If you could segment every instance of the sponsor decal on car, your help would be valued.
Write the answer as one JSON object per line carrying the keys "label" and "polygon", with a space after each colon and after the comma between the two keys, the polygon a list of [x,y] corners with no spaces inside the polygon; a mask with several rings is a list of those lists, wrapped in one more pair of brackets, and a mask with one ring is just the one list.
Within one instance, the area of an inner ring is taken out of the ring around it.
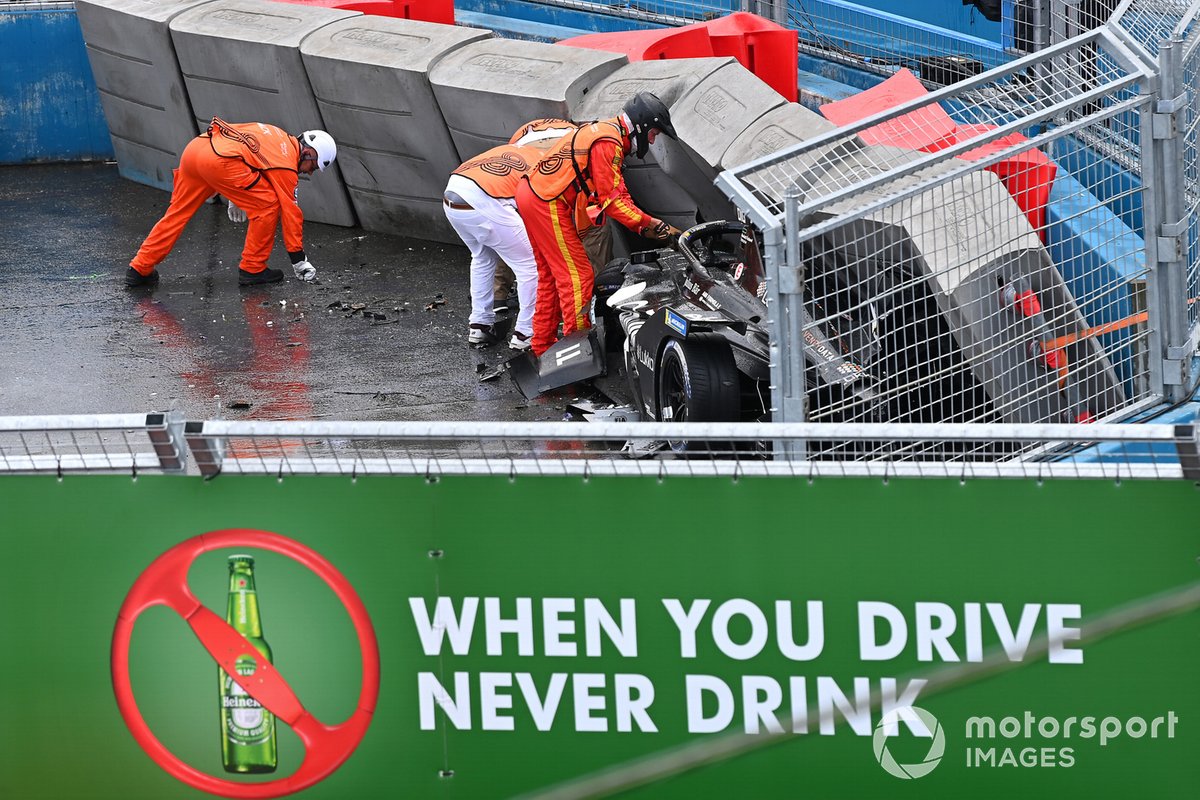
{"label": "sponsor decal on car", "polygon": [[686,338],[688,330],[688,321],[683,317],[677,313],[668,309],[666,312],[666,325],[670,328],[678,333]]}

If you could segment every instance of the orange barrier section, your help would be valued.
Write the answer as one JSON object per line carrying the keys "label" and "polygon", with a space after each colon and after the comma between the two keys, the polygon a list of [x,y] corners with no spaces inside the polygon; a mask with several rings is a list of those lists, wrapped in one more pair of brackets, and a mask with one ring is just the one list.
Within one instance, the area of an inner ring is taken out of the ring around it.
{"label": "orange barrier section", "polygon": [[[861,131],[858,137],[868,145],[887,145],[926,152],[934,152],[995,129],[993,125],[959,125],[936,103]],[[1030,149],[985,168],[998,177],[1041,238],[1045,240],[1046,207],[1058,167],[1040,150]],[[923,84],[908,70],[902,69],[881,84],[851,97],[821,106],[820,111],[829,120],[840,126],[848,125],[928,93]],[[980,160],[1012,145],[1028,140],[1020,134],[1014,133],[961,154],[957,157],[969,161]]]}
{"label": "orange barrier section", "polygon": [[709,32],[714,54],[718,56],[732,56],[748,69],[790,102],[798,102],[798,31],[788,29],[754,14],[739,12],[700,24],[706,27]]}
{"label": "orange barrier section", "polygon": [[[870,145],[888,145],[907,149],[934,152],[954,143],[955,123],[939,105],[932,104],[925,107],[864,130],[858,134],[863,142]],[[840,126],[846,126],[909,101],[927,95],[928,91],[916,76],[907,69],[901,69],[882,83],[850,97],[820,106],[820,112],[832,122]]]}
{"label": "orange barrier section", "polygon": [[798,34],[754,14],[739,12],[721,18],[675,28],[590,34],[561,41],[557,44],[625,54],[631,61],[722,56],[731,56],[789,101],[796,102],[798,95]]}
{"label": "orange barrier section", "polygon": [[274,0],[277,2],[344,10],[358,11],[364,14],[447,24],[454,24],[455,20],[453,0],[362,0],[358,2],[343,0]]}

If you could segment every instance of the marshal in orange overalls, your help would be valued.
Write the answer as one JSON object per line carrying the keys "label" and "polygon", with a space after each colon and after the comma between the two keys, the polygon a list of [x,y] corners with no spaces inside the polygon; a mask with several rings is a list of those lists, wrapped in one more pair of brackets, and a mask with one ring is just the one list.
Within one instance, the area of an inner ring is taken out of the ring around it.
{"label": "marshal in orange overalls", "polygon": [[214,194],[220,194],[246,212],[249,222],[240,264],[241,269],[251,274],[263,271],[275,241],[275,230],[282,216],[284,243],[289,253],[303,251],[303,214],[297,203],[298,169],[301,148],[297,139],[278,127],[262,123],[231,124],[214,117],[207,131],[189,143],[184,149],[179,166],[174,172],[174,188],[168,209],[146,238],[129,266],[146,276],[169,254],[187,223],[205,201]]}
{"label": "marshal in orange overalls", "polygon": [[558,323],[562,320],[564,336],[590,326],[589,312],[594,286],[593,270],[578,231],[588,225],[585,208],[589,203],[630,230],[643,235],[660,222],[635,206],[623,181],[623,161],[630,147],[630,134],[622,116],[581,126],[575,133],[562,138],[519,185],[516,201],[532,245],[538,268],[537,306],[534,314],[532,348],[538,357],[555,342]]}

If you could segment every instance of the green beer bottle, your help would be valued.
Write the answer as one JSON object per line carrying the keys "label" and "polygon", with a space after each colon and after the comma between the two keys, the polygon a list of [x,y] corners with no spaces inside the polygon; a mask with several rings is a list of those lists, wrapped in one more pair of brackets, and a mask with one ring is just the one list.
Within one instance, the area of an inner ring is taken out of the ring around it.
{"label": "green beer bottle", "polygon": [[[237,676],[231,676],[219,667],[221,743],[224,770],[233,773],[267,773],[276,771],[277,759],[276,721],[274,715],[248,694],[237,682]],[[231,555],[229,559],[229,588],[226,621],[247,639],[269,662],[273,662],[271,651],[263,636],[253,572],[254,559],[247,555]],[[253,657],[243,656],[236,661],[235,670],[241,676],[253,675],[257,666]]]}

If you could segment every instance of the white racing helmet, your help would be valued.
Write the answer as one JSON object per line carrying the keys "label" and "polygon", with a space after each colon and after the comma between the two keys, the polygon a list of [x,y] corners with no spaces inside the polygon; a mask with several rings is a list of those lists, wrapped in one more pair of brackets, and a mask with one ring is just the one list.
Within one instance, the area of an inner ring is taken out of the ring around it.
{"label": "white racing helmet", "polygon": [[303,144],[313,148],[317,154],[317,168],[322,171],[336,159],[337,149],[334,139],[326,132],[322,130],[309,130],[302,133],[299,138]]}

